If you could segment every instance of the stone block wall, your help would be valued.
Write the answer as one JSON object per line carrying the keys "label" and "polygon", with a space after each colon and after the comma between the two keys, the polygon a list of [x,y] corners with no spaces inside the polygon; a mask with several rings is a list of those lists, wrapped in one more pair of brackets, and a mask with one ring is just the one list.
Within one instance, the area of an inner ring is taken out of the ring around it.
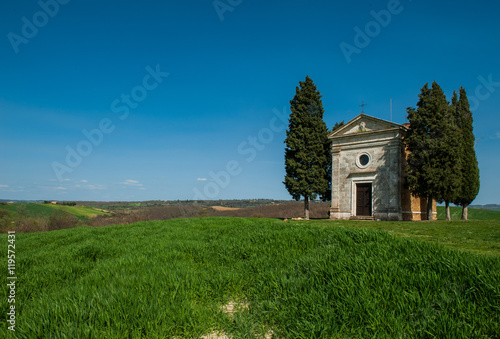
{"label": "stone block wall", "polygon": [[[333,147],[332,166],[333,170],[331,219],[347,219],[356,215],[355,197],[356,183],[372,183],[372,215],[374,219],[389,220],[402,220],[400,199],[401,193],[401,140],[392,131],[387,134],[369,135],[362,133],[350,136],[350,142],[339,147]],[[360,166],[357,161],[362,154],[368,154],[370,161],[367,166]]]}

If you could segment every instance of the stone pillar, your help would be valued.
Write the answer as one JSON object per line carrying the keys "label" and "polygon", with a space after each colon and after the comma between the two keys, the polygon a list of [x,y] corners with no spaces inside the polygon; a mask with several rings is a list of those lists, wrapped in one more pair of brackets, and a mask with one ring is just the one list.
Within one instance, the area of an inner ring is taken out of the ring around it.
{"label": "stone pillar", "polygon": [[330,219],[340,219],[339,211],[340,213],[340,181],[339,183],[340,177],[340,155],[341,151],[340,147],[332,147],[332,192],[330,214]]}

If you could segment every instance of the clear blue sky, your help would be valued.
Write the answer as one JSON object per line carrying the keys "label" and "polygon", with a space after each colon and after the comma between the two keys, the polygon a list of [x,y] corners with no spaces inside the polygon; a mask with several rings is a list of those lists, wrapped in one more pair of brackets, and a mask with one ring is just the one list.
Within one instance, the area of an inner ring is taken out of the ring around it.
{"label": "clear blue sky", "polygon": [[406,107],[416,105],[420,88],[427,82],[438,81],[450,100],[453,90],[463,86],[476,100],[473,105],[482,190],[474,203],[499,203],[500,95],[500,2],[491,0],[465,1],[394,0],[388,1],[345,1],[293,0],[282,2],[247,0],[194,1],[127,1],[61,0],[33,1],[4,0],[0,5],[0,199],[114,200],[272,198],[290,199],[282,183],[284,175],[284,123],[296,86],[309,74],[323,95],[326,123],[330,129],[337,121],[347,121],[359,114],[361,101],[366,102],[365,113],[390,120],[390,98],[393,102],[393,122],[406,123]]}

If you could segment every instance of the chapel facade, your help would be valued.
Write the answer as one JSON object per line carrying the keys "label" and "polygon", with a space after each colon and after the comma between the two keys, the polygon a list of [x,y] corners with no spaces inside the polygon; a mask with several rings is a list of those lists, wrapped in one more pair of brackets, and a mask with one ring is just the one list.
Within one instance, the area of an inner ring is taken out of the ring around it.
{"label": "chapel facade", "polygon": [[[406,126],[387,121],[362,113],[329,135],[332,149],[332,192],[330,214],[330,219],[400,220],[427,220],[427,200],[414,197],[405,186],[405,170],[407,155],[402,138],[407,130]],[[435,200],[433,206],[433,219],[437,218],[437,210]]]}

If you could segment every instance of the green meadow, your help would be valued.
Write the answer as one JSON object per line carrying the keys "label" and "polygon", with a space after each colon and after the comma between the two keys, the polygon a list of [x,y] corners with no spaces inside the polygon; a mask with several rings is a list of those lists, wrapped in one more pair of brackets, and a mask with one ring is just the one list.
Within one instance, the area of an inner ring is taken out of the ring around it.
{"label": "green meadow", "polygon": [[100,210],[84,206],[74,206],[54,205],[48,205],[46,206],[54,210],[58,210],[66,212],[71,214],[79,218],[80,219],[86,219],[99,215],[105,215],[109,214]]}
{"label": "green meadow", "polygon": [[[211,217],[142,222],[104,227],[84,227],[39,233],[16,234],[16,332],[8,331],[4,322],[0,330],[1,337],[32,338],[207,338],[223,334],[233,338],[464,338],[498,338],[500,334],[500,253],[498,249],[500,221],[394,223],[389,222],[289,221],[263,219]],[[0,313],[7,314],[7,279],[3,278]],[[7,235],[2,234],[1,258],[7,258]]]}
{"label": "green meadow", "polygon": [[20,214],[32,216],[43,217],[47,217],[51,215],[56,211],[61,211],[66,212],[75,216],[80,219],[84,219],[92,217],[98,215],[104,215],[108,214],[100,210],[88,207],[82,206],[50,205],[52,204],[26,203],[13,203],[15,204],[0,205],[0,209],[8,212],[14,216],[19,216]]}
{"label": "green meadow", "polygon": [[[500,211],[491,210],[485,209],[473,209],[469,208],[469,219],[474,221],[481,220],[488,220],[492,221],[493,220],[500,221]],[[462,207],[450,207],[451,216],[452,220],[460,220],[462,213]],[[445,207],[441,206],[437,206],[438,218],[440,220],[445,220]]]}
{"label": "green meadow", "polygon": [[[492,254],[500,257],[500,212],[496,211],[473,209],[469,209],[469,217],[471,220],[465,221],[461,221],[461,208],[451,208],[452,222],[444,220],[444,208],[438,207],[438,221],[408,222],[371,222],[343,221],[341,227],[372,229],[386,231],[400,238],[409,238],[438,243],[447,247],[462,251],[480,254]],[[327,221],[310,221],[319,225],[329,225]]]}

